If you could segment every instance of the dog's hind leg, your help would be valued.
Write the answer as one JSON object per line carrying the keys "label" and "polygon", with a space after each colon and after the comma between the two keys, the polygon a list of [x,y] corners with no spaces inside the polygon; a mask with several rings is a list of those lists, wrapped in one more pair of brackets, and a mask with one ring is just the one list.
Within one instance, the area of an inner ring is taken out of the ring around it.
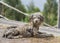
{"label": "dog's hind leg", "polygon": [[10,35],[6,38],[11,39],[16,39],[24,37],[22,35],[12,36]]}

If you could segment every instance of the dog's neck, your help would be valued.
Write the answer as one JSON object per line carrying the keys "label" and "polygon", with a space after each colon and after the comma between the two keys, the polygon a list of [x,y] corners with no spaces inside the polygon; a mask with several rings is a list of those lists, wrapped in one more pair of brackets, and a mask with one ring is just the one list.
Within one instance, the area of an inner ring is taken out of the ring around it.
{"label": "dog's neck", "polygon": [[30,23],[29,23],[31,27],[36,29],[39,30],[39,25],[33,24],[32,22]]}
{"label": "dog's neck", "polygon": [[38,30],[39,29],[39,25],[33,24],[32,23],[32,27]]}
{"label": "dog's neck", "polygon": [[33,28],[39,29],[39,25],[33,25]]}

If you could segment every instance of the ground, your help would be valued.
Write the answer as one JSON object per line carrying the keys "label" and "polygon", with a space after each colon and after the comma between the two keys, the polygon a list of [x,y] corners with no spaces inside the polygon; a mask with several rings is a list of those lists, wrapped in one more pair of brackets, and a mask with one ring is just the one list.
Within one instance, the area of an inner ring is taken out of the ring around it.
{"label": "ground", "polygon": [[[5,29],[4,30],[2,26],[0,26],[0,43],[60,43],[60,37],[48,38],[24,38],[14,39],[10,39],[2,38],[3,33]],[[4,28],[6,27],[5,25]]]}
{"label": "ground", "polygon": [[60,38],[48,39],[41,38],[43,39],[39,38],[22,38],[18,39],[0,39],[0,43],[60,43]]}

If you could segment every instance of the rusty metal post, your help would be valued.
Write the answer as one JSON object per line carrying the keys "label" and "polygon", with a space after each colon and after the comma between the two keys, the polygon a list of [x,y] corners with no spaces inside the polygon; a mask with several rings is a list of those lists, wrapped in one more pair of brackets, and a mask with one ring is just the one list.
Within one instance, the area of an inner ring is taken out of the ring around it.
{"label": "rusty metal post", "polygon": [[2,11],[2,4],[0,2],[0,15]]}
{"label": "rusty metal post", "polygon": [[60,0],[59,0],[58,11],[58,28],[60,28]]}

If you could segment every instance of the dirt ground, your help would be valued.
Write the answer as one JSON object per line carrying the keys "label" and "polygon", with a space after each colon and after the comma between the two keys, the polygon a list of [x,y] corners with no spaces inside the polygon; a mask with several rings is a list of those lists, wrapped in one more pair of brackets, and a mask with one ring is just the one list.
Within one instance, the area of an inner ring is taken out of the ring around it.
{"label": "dirt ground", "polygon": [[24,38],[14,39],[10,39],[2,38],[3,33],[5,30],[6,29],[1,29],[0,27],[0,43],[60,43],[60,37],[50,38]]}
{"label": "dirt ground", "polygon": [[8,39],[0,38],[0,43],[60,43],[60,38],[48,39],[47,39],[41,38],[43,39],[39,38],[26,38],[14,39]]}

